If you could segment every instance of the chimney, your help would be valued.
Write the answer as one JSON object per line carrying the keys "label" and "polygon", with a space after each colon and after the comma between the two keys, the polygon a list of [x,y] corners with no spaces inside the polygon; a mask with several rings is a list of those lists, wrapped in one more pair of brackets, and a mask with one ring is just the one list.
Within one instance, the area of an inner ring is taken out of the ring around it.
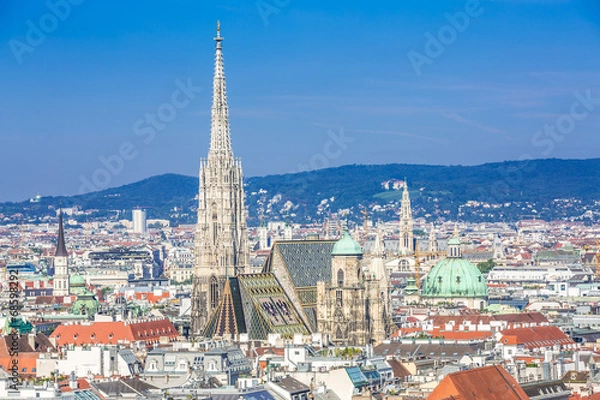
{"label": "chimney", "polygon": [[28,343],[28,344],[34,351],[36,350],[35,343],[35,337],[36,335],[32,333],[29,333],[27,337]]}

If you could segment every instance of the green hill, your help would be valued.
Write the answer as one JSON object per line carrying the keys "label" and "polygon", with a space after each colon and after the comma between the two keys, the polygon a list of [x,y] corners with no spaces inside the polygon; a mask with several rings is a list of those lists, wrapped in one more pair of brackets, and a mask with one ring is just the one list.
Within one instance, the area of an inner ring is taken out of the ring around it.
{"label": "green hill", "polygon": [[[532,216],[544,219],[564,219],[596,220],[600,214],[600,159],[576,160],[545,159],[526,162],[489,163],[477,166],[437,166],[402,164],[372,165],[352,165],[300,173],[248,178],[246,184],[246,199],[249,210],[249,224],[256,225],[260,214],[271,220],[291,220],[297,222],[321,220],[331,213],[347,212],[350,219],[360,220],[360,207],[367,207],[376,219],[396,218],[401,191],[384,189],[382,183],[393,179],[402,180],[407,177],[415,217],[423,216],[429,219],[460,219],[472,221],[512,221]],[[78,205],[85,210],[99,210],[86,217],[90,219],[116,215],[119,209],[119,218],[129,218],[133,207],[148,208],[148,218],[169,218],[175,223],[194,223],[198,185],[198,178],[172,174],[165,174],[115,188],[73,197],[43,197],[39,203],[6,203],[0,205],[0,213],[10,216],[22,212],[28,219],[52,214],[50,207]]]}

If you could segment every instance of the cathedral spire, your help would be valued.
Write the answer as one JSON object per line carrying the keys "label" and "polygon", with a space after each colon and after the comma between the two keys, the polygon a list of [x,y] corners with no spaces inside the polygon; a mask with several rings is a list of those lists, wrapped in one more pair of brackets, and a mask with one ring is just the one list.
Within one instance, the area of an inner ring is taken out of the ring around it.
{"label": "cathedral spire", "polygon": [[63,220],[63,215],[62,210],[61,208],[59,215],[59,228],[57,246],[55,254],[55,257],[68,257],[68,253],[66,247],[64,235]]}
{"label": "cathedral spire", "polygon": [[226,83],[223,63],[222,42],[224,39],[221,35],[220,23],[218,20],[215,40],[216,44],[215,66],[213,84],[213,100],[211,114],[211,141],[209,153],[209,157],[228,158],[233,159],[233,154],[231,146],[229,125],[228,110],[226,91]]}
{"label": "cathedral spire", "polygon": [[200,163],[199,180],[198,211],[194,253],[194,271],[192,297],[191,325],[193,334],[197,335],[204,331],[210,316],[215,312],[221,300],[227,279],[231,276],[243,274],[248,261],[248,247],[244,187],[241,160],[234,158],[231,143],[222,50],[222,38],[218,22],[215,40],[216,44],[216,55],[213,85],[213,99],[211,111],[211,129],[210,146],[207,159],[202,159]]}

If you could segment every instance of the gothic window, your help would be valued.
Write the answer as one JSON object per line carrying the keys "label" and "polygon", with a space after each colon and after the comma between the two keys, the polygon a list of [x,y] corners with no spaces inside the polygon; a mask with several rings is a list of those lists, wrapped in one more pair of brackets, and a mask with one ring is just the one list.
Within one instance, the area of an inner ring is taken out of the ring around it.
{"label": "gothic window", "polygon": [[483,310],[484,308],[484,301],[481,301],[480,304],[480,310]]}
{"label": "gothic window", "polygon": [[342,297],[343,293],[341,290],[337,290],[336,293],[336,306],[341,307],[343,306],[343,299]]}
{"label": "gothic window", "polygon": [[460,284],[461,280],[460,276],[457,276],[456,279],[457,284]]}
{"label": "gothic window", "polygon": [[213,238],[213,243],[216,243],[218,234],[217,227],[218,224],[217,223],[218,216],[217,215],[216,207],[217,206],[213,205],[212,212],[212,218]]}
{"label": "gothic window", "polygon": [[219,294],[218,282],[215,276],[213,274],[210,279],[210,301],[211,309],[216,308],[218,304]]}
{"label": "gothic window", "polygon": [[441,285],[442,281],[442,277],[440,277],[442,276],[438,277],[438,281]]}
{"label": "gothic window", "polygon": [[344,273],[342,269],[339,269],[337,273],[337,278],[338,286],[343,286],[344,280]]}
{"label": "gothic window", "polygon": [[340,326],[339,325],[336,331],[336,339],[343,339],[343,334],[342,330]]}

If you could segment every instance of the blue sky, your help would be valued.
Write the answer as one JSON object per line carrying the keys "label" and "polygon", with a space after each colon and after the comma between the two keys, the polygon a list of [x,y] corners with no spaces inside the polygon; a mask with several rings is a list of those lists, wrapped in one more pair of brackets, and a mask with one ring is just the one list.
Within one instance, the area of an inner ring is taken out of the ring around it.
{"label": "blue sky", "polygon": [[[465,165],[524,158],[588,158],[600,156],[600,6],[597,1],[422,1],[226,0],[211,2],[186,0],[134,2],[75,0],[66,9],[67,0],[31,1],[4,0],[0,5],[0,73],[2,77],[0,104],[0,201],[22,200],[39,193],[43,195],[74,194],[92,187],[116,186],[166,172],[197,175],[199,159],[208,153],[215,22],[221,19],[234,152],[242,158],[246,177],[355,163],[403,163]],[[202,88],[149,141],[135,134],[134,123],[170,102],[178,82]],[[114,160],[111,172],[99,159]],[[62,18],[47,16],[53,7]],[[44,40],[29,32],[40,29]],[[458,29],[451,24],[453,18],[463,24]],[[119,151],[128,158],[114,161]],[[428,41],[440,41],[437,48]]]}

